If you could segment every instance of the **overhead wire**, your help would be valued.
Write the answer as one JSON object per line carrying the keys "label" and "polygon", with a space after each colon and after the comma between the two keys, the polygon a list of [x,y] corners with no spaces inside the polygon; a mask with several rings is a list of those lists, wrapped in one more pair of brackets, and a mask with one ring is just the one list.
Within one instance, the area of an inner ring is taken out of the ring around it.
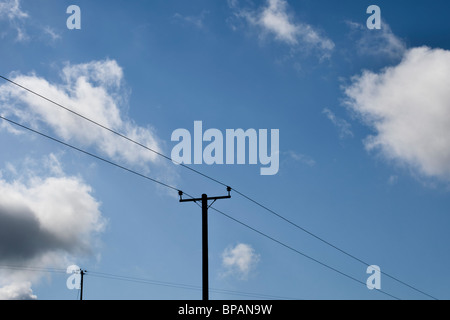
{"label": "overhead wire", "polygon": [[[118,164],[114,162],[102,157],[74,146],[63,141],[41,132],[24,125],[0,115],[0,119],[1,119],[21,128],[32,132],[46,138],[65,146],[92,157],[128,172],[146,179],[163,186],[171,189],[175,191],[181,191],[175,187],[143,174]],[[186,193],[185,193],[188,196],[193,197]]]}
{"label": "overhead wire", "polygon": [[221,182],[207,175],[184,164],[175,160],[168,156],[135,140],[130,138],[114,129],[109,128],[109,127],[89,118],[89,117],[82,115],[82,114],[71,109],[30,89],[4,76],[0,75],[0,79],[1,78],[10,83],[36,96],[69,112],[99,127],[132,143],[156,154],[172,162],[196,173],[204,177],[224,186],[228,186]]}
{"label": "overhead wire", "polygon": [[[248,229],[286,248],[308,259],[321,265],[326,268],[335,272],[347,278],[365,286],[367,285],[366,283],[337,269],[308,255],[284,243],[249,225],[245,223],[214,207],[210,206],[210,208],[228,219],[235,222]],[[396,300],[402,300],[395,296],[380,289],[378,291]],[[196,202],[194,203],[201,208],[202,206]]]}
{"label": "overhead wire", "polygon": [[[273,210],[265,206],[259,202],[251,198],[235,189],[233,191],[238,194],[257,205],[267,211],[281,219],[311,236],[325,244],[333,248],[356,261],[368,267],[371,265],[367,262],[357,257],[342,249],[321,237],[300,226],[292,221],[284,217]],[[383,271],[382,274],[391,279],[414,290],[415,291],[427,296],[435,301],[439,299],[401,280],[396,277],[389,274]]]}
{"label": "overhead wire", "polygon": [[[45,134],[9,119],[5,117],[0,115],[0,119],[2,119],[12,124],[20,127],[24,129],[28,130],[41,136],[63,145],[71,148],[82,153],[95,158],[102,161],[136,175],[169,188],[175,190],[179,191],[179,189],[147,176],[103,158],[79,148],[55,138]],[[215,211],[234,221],[267,238],[309,259],[319,264],[348,278],[361,284],[366,285],[365,283],[343,272],[320,261],[307,255],[296,249],[292,247],[287,245],[280,241],[250,226],[214,207],[210,207]],[[400,299],[390,294],[383,291],[379,291],[395,299],[400,300]],[[187,196],[193,198],[192,196],[187,193],[182,192]],[[200,204],[194,202],[198,205]]]}
{"label": "overhead wire", "polygon": [[[229,187],[231,185],[223,183],[223,182],[175,160],[168,156],[120,133],[71,109],[28,88],[4,76],[0,75],[1,78],[10,83],[53,104],[79,117],[112,133],[157,155],[171,161],[176,164],[223,186]],[[330,242],[290,220],[237,189],[233,188],[231,189],[237,194],[275,216],[300,230],[358,262],[366,266],[370,266],[370,264],[333,244]],[[89,155],[135,174],[139,175],[159,184],[170,188],[179,192],[180,190],[164,183],[131,170],[98,156],[89,153],[59,140],[36,131],[36,130],[26,127],[2,116],[0,118],[27,129],[57,142]],[[427,296],[432,299],[437,300],[437,298],[389,274],[390,273],[383,272],[383,274],[395,281],[404,285],[415,291]],[[185,193],[188,197],[192,198],[194,197]]]}
{"label": "overhead wire", "polygon": [[[86,270],[84,276],[84,277],[105,278],[105,279],[139,283],[160,286],[170,287],[200,291],[203,290],[201,286],[192,285],[180,283],[168,282],[154,280],[136,277],[120,275],[108,273]],[[223,289],[211,288],[209,291],[220,294],[227,294],[231,295],[261,298],[283,300],[297,300],[296,298],[281,296],[257,293]],[[67,274],[67,270],[58,268],[46,267],[40,267],[9,265],[0,265],[0,269],[5,270],[40,272],[62,274]],[[79,289],[77,293],[79,296]]]}
{"label": "overhead wire", "polygon": [[[86,276],[96,277],[122,281],[139,283],[159,286],[180,288],[183,289],[201,291],[202,287],[200,286],[178,283],[158,281],[142,278],[126,276],[107,273],[99,272],[87,271]],[[235,295],[252,297],[263,298],[277,299],[290,300],[294,300],[294,298],[272,295],[256,293],[231,290],[222,289],[210,288],[210,291],[215,293]]]}
{"label": "overhead wire", "polygon": [[[340,270],[314,258],[276,239],[270,236],[265,233],[260,231],[253,227],[227,214],[222,211],[212,207],[213,210],[219,213],[229,219],[249,229],[270,240],[298,254],[320,265],[341,275],[347,278],[365,286],[368,284]],[[383,290],[379,289],[377,291],[386,295],[396,300],[401,300],[401,299]]]}
{"label": "overhead wire", "polygon": [[29,266],[25,266],[5,265],[0,265],[0,269],[7,270],[15,270],[26,271],[35,272],[54,273],[66,273],[66,269],[52,268],[35,267]]}

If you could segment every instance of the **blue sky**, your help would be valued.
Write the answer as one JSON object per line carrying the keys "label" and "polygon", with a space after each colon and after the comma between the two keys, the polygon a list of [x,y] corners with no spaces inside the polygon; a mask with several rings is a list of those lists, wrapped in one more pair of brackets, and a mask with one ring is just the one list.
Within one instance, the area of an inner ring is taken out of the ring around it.
{"label": "blue sky", "polygon": [[[191,167],[239,191],[324,240],[413,287],[439,299],[449,299],[449,255],[450,101],[447,88],[450,83],[450,46],[447,1],[338,1],[235,0],[223,1],[58,1],[0,0],[0,74],[168,156],[176,143],[170,140],[175,129],[183,128],[193,133],[195,121],[202,121],[204,129],[278,129],[280,133],[279,168],[277,175],[260,176],[260,165],[195,165]],[[76,299],[78,292],[67,290],[65,269],[73,263],[87,270],[84,298],[88,299],[201,299],[201,209],[193,203],[178,203],[178,193],[2,121],[0,125],[0,215],[3,225],[0,264],[0,298]],[[210,282],[212,299],[262,298],[236,294],[249,293],[297,299],[391,299],[388,295],[366,288],[367,266],[318,240],[232,191],[232,199],[217,201],[214,207],[282,243],[358,280],[353,280],[319,264],[210,209]],[[211,196],[226,195],[225,187],[124,140],[1,79],[0,86],[0,115],[158,180],[199,198],[203,192]],[[381,290],[401,299],[425,299],[430,298],[382,274]],[[66,25],[68,5],[77,4],[81,11],[81,30],[69,30]],[[376,3],[381,9],[381,30],[368,30],[366,9]]]}

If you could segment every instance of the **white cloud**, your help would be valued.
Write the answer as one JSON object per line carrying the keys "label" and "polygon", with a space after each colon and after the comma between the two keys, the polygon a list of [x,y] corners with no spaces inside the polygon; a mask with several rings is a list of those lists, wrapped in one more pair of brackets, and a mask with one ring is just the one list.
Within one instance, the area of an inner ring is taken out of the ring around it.
{"label": "white cloud", "polygon": [[[1,121],[0,124],[0,131],[3,130],[4,130],[14,135],[22,135],[24,132],[14,127],[14,126],[9,123],[5,121]],[[5,116],[5,114],[0,114],[1,116]]]}
{"label": "white cloud", "polygon": [[28,14],[22,11],[20,7],[20,1],[18,0],[5,0],[0,2],[0,19],[4,19],[6,18],[10,20],[20,19],[27,18]]}
{"label": "white cloud", "polygon": [[322,113],[325,114],[328,119],[335,125],[339,132],[339,136],[342,140],[343,139],[347,137],[353,137],[353,133],[351,130],[351,126],[347,121],[336,116],[330,109],[326,108],[325,108]]}
{"label": "white cloud", "polygon": [[292,22],[287,13],[287,2],[283,0],[268,0],[268,6],[264,8],[259,18],[255,22],[260,25],[268,31],[273,33],[278,40],[285,42],[289,44],[297,45],[298,41],[297,37],[298,37],[301,27]]}
{"label": "white cloud", "polygon": [[22,42],[29,38],[24,29],[23,22],[26,18],[30,18],[28,14],[21,10],[20,5],[20,0],[4,0],[0,2],[0,20],[7,20],[11,27],[17,32],[16,41]]}
{"label": "white cloud", "polygon": [[33,294],[33,292],[31,288],[31,283],[29,282],[19,282],[21,283],[16,283],[9,285],[0,288],[0,300],[36,300],[37,296]]}
{"label": "white cloud", "polygon": [[258,28],[263,36],[269,34],[274,36],[276,40],[295,48],[304,47],[312,49],[318,49],[323,52],[329,53],[334,49],[335,45],[332,41],[323,35],[315,28],[308,24],[295,21],[292,14],[289,11],[287,0],[267,0],[266,5],[258,9],[254,9],[242,8],[237,0],[228,1],[229,8],[233,9],[235,17],[246,20],[251,25]]}
{"label": "white cloud", "polygon": [[254,249],[250,245],[241,243],[234,247],[230,247],[224,250],[222,257],[222,263],[226,271],[224,275],[232,275],[236,276],[241,279],[247,279],[249,275],[250,271],[254,269],[260,260],[260,255],[256,253]]}
{"label": "white cloud", "polygon": [[[122,88],[123,76],[123,69],[113,60],[104,60],[75,65],[66,64],[61,73],[62,82],[58,83],[51,83],[36,75],[15,75],[12,80],[78,113],[118,132],[156,151],[160,151],[158,139],[151,127],[146,128],[138,126],[124,115],[122,110],[127,108],[127,92]],[[41,98],[11,84],[0,85],[0,113],[5,116],[14,116],[24,123],[38,129],[44,126],[48,126],[61,138],[70,143],[75,143],[84,147],[94,147],[106,155],[116,160],[124,161],[129,164],[146,168],[149,163],[154,163],[159,160],[156,154],[129,142],[50,103]]]}
{"label": "white cloud", "polygon": [[389,25],[384,20],[382,23],[382,28],[379,30],[370,30],[364,25],[349,21],[347,21],[347,25],[351,28],[351,40],[355,41],[357,53],[361,55],[380,56],[386,56],[390,58],[401,58],[407,49],[405,42],[393,33]]}
{"label": "white cloud", "polygon": [[[0,21],[6,21],[8,27],[2,29],[1,38],[3,38],[9,33],[10,29],[15,31],[16,35],[15,40],[17,42],[24,42],[33,39],[50,39],[50,44],[53,44],[56,40],[61,39],[61,35],[59,33],[49,26],[44,26],[39,23],[41,21],[33,20],[29,14],[21,9],[21,4],[20,0],[0,0]],[[43,34],[45,38],[42,37]]]}
{"label": "white cloud", "polygon": [[23,42],[29,40],[29,36],[28,35],[25,31],[23,27],[17,26],[16,28],[17,34],[16,41],[21,42]]}
{"label": "white cloud", "polygon": [[371,150],[378,150],[386,159],[394,160],[416,170],[419,174],[431,177],[436,177],[447,180],[450,178],[450,51],[425,47],[407,50],[402,60],[397,66],[389,67],[377,73],[365,70],[361,75],[354,77],[351,84],[344,89],[347,97],[346,104],[361,120],[375,131],[375,135],[368,137],[365,141],[366,149]]}
{"label": "white cloud", "polygon": [[48,26],[47,26],[43,28],[44,33],[48,35],[52,41],[55,41],[61,39],[61,35],[55,31],[55,30]]}
{"label": "white cloud", "polygon": [[316,162],[313,158],[307,155],[297,153],[291,150],[286,153],[290,158],[291,158],[296,161],[303,163],[311,167],[315,166]]}
{"label": "white cloud", "polygon": [[209,12],[205,10],[200,13],[201,14],[194,16],[195,15],[186,16],[188,15],[183,15],[179,13],[175,13],[173,17],[175,20],[190,25],[192,25],[200,29],[204,29],[204,21],[206,17],[206,15],[210,13]]}
{"label": "white cloud", "polygon": [[388,184],[390,185],[394,185],[398,183],[398,176],[396,175],[391,175],[388,179]]}
{"label": "white cloud", "polygon": [[[24,167],[14,171],[21,173],[14,175],[8,182],[5,178],[0,178],[0,265],[29,266],[35,268],[44,268],[48,267],[67,268],[69,260],[91,256],[99,243],[97,237],[104,229],[106,222],[100,211],[100,204],[92,195],[92,188],[77,177],[65,176],[60,167],[58,176],[32,174],[33,168]],[[0,298],[11,299],[36,298],[32,295],[31,284],[37,282],[41,278],[42,274],[19,269],[13,270],[0,269]],[[50,162],[42,167],[59,167],[59,160],[52,154],[45,162]]]}

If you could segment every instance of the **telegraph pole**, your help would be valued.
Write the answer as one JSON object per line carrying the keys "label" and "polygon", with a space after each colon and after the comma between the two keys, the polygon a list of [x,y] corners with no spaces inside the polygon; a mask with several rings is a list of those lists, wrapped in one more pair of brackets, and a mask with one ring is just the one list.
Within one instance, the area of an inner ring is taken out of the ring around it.
{"label": "telegraph pole", "polygon": [[[217,200],[223,199],[227,199],[231,198],[231,188],[227,186],[228,196],[209,197],[204,193],[201,198],[193,199],[182,199],[183,192],[179,190],[180,202],[201,202],[202,214],[202,292],[202,297],[203,301],[209,301],[209,279],[208,246],[208,210],[211,205]],[[208,207],[208,201],[212,200],[213,202]]]}
{"label": "telegraph pole", "polygon": [[83,282],[85,271],[81,269],[80,270],[81,279],[80,294],[80,301],[84,300],[83,299]]}

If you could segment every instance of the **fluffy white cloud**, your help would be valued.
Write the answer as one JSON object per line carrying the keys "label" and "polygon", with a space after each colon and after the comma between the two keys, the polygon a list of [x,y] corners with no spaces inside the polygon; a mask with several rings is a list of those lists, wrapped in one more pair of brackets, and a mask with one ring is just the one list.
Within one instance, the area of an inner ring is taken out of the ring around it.
{"label": "fluffy white cloud", "polygon": [[298,40],[297,36],[299,35],[301,27],[292,22],[287,13],[287,2],[283,0],[268,0],[268,6],[263,9],[261,14],[254,22],[264,28],[268,31],[273,33],[277,39],[286,42],[290,44],[298,44]]}
{"label": "fluffy white cloud", "polygon": [[236,17],[245,19],[251,25],[259,28],[263,35],[270,34],[274,36],[276,40],[280,41],[294,47],[301,46],[320,50],[325,52],[329,52],[333,50],[335,45],[330,39],[320,34],[320,32],[310,25],[305,23],[296,22],[288,10],[288,4],[286,0],[267,0],[266,5],[258,9],[254,9],[242,8],[237,0],[228,1],[229,5],[234,11]]}
{"label": "fluffy white cloud", "polygon": [[234,247],[230,247],[224,250],[222,257],[222,264],[226,270],[225,275],[234,275],[242,279],[246,279],[249,275],[250,271],[255,268],[260,259],[260,255],[256,253],[254,249],[250,245],[241,243]]}
{"label": "fluffy white cloud", "polygon": [[[106,222],[100,211],[100,204],[92,195],[92,189],[79,178],[65,176],[61,168],[54,170],[60,165],[56,157],[52,155],[43,162],[49,172],[59,172],[59,174],[39,176],[35,174],[33,168],[22,168],[15,170],[9,170],[8,175],[13,175],[9,182],[4,178],[0,178],[0,265],[27,266],[35,268],[55,267],[66,268],[69,264],[69,260],[90,256],[94,251],[98,243],[97,237],[104,229]],[[11,270],[0,269],[0,298],[8,298],[12,299],[33,298],[30,284],[38,281],[42,274],[21,269]]]}
{"label": "fluffy white cloud", "polygon": [[358,115],[363,122],[371,127],[376,133],[365,140],[366,147],[370,150],[377,149],[388,159],[395,160],[417,170],[420,174],[431,177],[438,177],[446,180],[450,179],[450,51],[425,47],[407,50],[401,62],[395,66],[387,68],[378,73],[364,71],[361,75],[354,77],[351,85],[345,88],[345,93],[347,97],[346,105]]}
{"label": "fluffy white cloud", "polygon": [[20,283],[16,283],[9,285],[0,288],[0,300],[36,300],[37,296],[33,294],[31,287],[31,283],[29,282],[22,282]]}
{"label": "fluffy white cloud", "polygon": [[[61,73],[62,83],[51,83],[36,75],[15,75],[12,80],[76,112],[155,150],[160,151],[157,138],[152,128],[146,128],[138,126],[132,121],[126,118],[121,109],[125,108],[127,103],[127,92],[122,88],[123,76],[122,68],[113,60],[104,60],[75,65],[66,64]],[[30,125],[38,129],[43,126],[48,126],[60,137],[66,141],[87,147],[94,147],[109,157],[146,168],[149,163],[158,161],[157,155],[117,136],[62,109],[39,97],[11,84],[7,83],[0,86],[0,113],[6,116],[14,116],[22,122]]]}

